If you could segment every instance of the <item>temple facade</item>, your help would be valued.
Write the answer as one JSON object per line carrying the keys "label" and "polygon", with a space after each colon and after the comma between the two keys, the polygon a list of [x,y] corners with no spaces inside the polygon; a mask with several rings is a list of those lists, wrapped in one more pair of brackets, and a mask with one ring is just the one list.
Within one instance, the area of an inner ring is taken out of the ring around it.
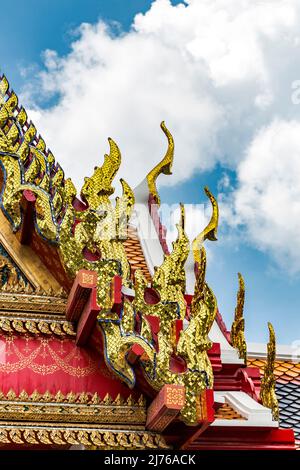
{"label": "temple facade", "polygon": [[298,396],[300,366],[292,355],[276,361],[276,343],[274,329],[270,323],[267,351],[254,350],[247,352],[243,311],[245,288],[243,276],[238,276],[237,304],[231,330],[227,329],[222,319],[213,290],[206,282],[206,244],[217,240],[219,209],[214,195],[205,187],[205,193],[211,205],[211,219],[206,227],[199,227],[199,234],[191,243],[185,232],[185,216],[183,204],[177,226],[178,235],[170,251],[166,243],[165,230],[159,217],[160,200],[156,185],[158,176],[171,174],[174,152],[173,138],[163,121],[161,128],[167,139],[166,154],[134,191],[125,180],[120,180],[123,192],[121,197],[113,199],[113,182],[121,162],[121,153],[116,143],[109,138],[109,153],[91,177],[86,177],[80,195],[53,156],[4,77],[0,78],[0,273],[0,445],[2,449],[174,449],[197,450],[220,449],[296,449],[299,436],[299,403]]}

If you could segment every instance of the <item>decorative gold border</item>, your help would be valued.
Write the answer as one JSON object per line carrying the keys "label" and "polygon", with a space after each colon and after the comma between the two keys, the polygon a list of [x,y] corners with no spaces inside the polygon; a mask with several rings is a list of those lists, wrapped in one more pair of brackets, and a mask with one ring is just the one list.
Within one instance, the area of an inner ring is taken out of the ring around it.
{"label": "decorative gold border", "polygon": [[134,425],[140,428],[144,429],[146,420],[146,407],[144,397],[141,395],[139,399],[135,400],[131,395],[126,399],[118,395],[114,400],[108,395],[102,400],[97,393],[93,395],[85,393],[76,394],[71,392],[64,396],[60,391],[54,396],[48,391],[43,394],[34,391],[30,396],[24,390],[17,396],[12,389],[5,395],[0,391],[0,420],[10,420],[42,422],[48,421],[51,422],[76,423],[84,423],[118,425]]}
{"label": "decorative gold border", "polygon": [[3,286],[0,292],[0,311],[3,310],[7,312],[12,311],[13,316],[18,312],[29,312],[55,314],[64,315],[66,307],[66,298],[62,296],[65,295],[61,290],[56,294],[52,291],[47,292],[38,290],[31,293],[26,293],[25,289],[21,290],[17,287],[10,288],[10,292],[7,292]]}
{"label": "decorative gold border", "polygon": [[53,335],[59,336],[60,338],[65,337],[70,337],[74,338],[76,336],[76,332],[72,323],[65,320],[44,319],[12,317],[2,316],[1,314],[0,319],[0,333],[9,334],[14,334],[23,335],[27,334],[40,336],[44,335],[48,336]]}
{"label": "decorative gold border", "polygon": [[97,427],[85,427],[60,426],[56,424],[49,425],[45,423],[37,425],[33,425],[26,423],[0,423],[0,443],[5,444],[50,445],[56,445],[68,447],[71,445],[77,445],[81,444],[88,447],[103,449],[141,449],[163,449],[168,447],[161,435],[145,431],[117,430],[106,429],[101,430]]}
{"label": "decorative gold border", "polygon": [[119,394],[113,399],[108,393],[103,399],[96,393],[92,394],[84,392],[80,393],[70,392],[65,396],[60,390],[54,396],[51,392],[47,391],[43,394],[42,394],[35,390],[30,396],[24,389],[17,395],[14,390],[11,389],[5,394],[0,390],[0,401],[18,401],[24,402],[63,403],[97,405],[107,405],[120,406],[122,405],[138,407],[145,407],[145,399],[142,394],[138,399],[134,399],[130,394],[126,399]]}

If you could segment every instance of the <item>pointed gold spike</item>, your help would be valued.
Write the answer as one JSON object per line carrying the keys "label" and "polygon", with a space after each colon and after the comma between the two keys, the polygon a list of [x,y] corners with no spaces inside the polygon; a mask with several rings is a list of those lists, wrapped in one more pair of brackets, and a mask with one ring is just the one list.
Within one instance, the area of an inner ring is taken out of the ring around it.
{"label": "pointed gold spike", "polygon": [[56,394],[54,398],[56,402],[60,403],[65,401],[65,397],[61,391],[59,390]]}
{"label": "pointed gold spike", "polygon": [[10,389],[7,394],[6,397],[6,399],[11,401],[16,400],[17,397],[15,391],[12,389]]}
{"label": "pointed gold spike", "polygon": [[77,395],[75,393],[71,392],[69,392],[66,397],[66,400],[70,403],[74,403],[76,400]]}
{"label": "pointed gold spike", "polygon": [[112,403],[112,399],[110,395],[108,394],[106,394],[103,400],[103,404],[106,405],[111,405]]}
{"label": "pointed gold spike", "polygon": [[19,395],[18,399],[22,401],[28,401],[28,393],[24,390],[23,389]]}
{"label": "pointed gold spike", "polygon": [[146,405],[146,401],[144,396],[142,395],[141,394],[138,400],[138,404],[140,407],[144,407]]}
{"label": "pointed gold spike", "polygon": [[113,405],[117,406],[121,406],[123,403],[123,399],[119,393],[114,400],[113,403]]}
{"label": "pointed gold spike", "polygon": [[31,397],[29,397],[31,401],[36,402],[40,401],[42,395],[36,390],[34,390],[34,392],[29,396]]}
{"label": "pointed gold spike", "polygon": [[85,404],[89,401],[89,397],[87,393],[83,392],[78,396],[78,402],[84,404]]}
{"label": "pointed gold spike", "polygon": [[41,396],[41,400],[46,402],[50,402],[53,401],[53,395],[48,391],[47,391]]}
{"label": "pointed gold spike", "polygon": [[100,399],[97,393],[96,393],[92,396],[91,401],[91,403],[95,405],[99,404],[100,403]]}

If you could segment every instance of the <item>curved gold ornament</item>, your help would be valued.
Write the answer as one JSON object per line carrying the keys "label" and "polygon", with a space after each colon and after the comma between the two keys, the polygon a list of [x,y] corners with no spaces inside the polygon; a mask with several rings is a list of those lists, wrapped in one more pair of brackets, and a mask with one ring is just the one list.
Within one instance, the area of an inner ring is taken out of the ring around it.
{"label": "curved gold ornament", "polygon": [[260,398],[263,405],[271,409],[272,411],[273,420],[278,421],[279,417],[278,398],[277,400],[275,388],[276,382],[274,372],[276,353],[276,339],[274,329],[271,323],[269,321],[268,325],[269,333],[269,341],[267,347],[267,360],[265,365],[263,378],[261,383]]}
{"label": "curved gold ornament", "polygon": [[[103,166],[95,168],[93,176],[85,179],[81,194],[88,207],[82,211],[75,210],[73,203],[76,196],[76,189],[70,179],[65,180],[63,170],[55,161],[53,154],[46,150],[46,144],[42,138],[36,136],[36,130],[33,124],[27,122],[27,114],[24,108],[17,108],[18,102],[17,96],[12,92],[8,95],[9,86],[6,78],[2,77],[0,84],[0,162],[3,171],[4,181],[1,202],[2,209],[16,231],[20,228],[22,221],[20,203],[24,191],[30,191],[35,197],[35,227],[40,236],[47,241],[57,245],[61,259],[69,276],[74,277],[79,269],[83,268],[96,271],[98,275],[98,303],[105,308],[110,308],[110,281],[114,275],[122,275],[124,284],[130,285],[130,268],[123,245],[123,242],[127,235],[127,227],[134,203],[134,193],[126,181],[122,180],[123,196],[117,199],[115,207],[108,198],[114,191],[112,182],[121,162],[121,153],[116,143],[109,138],[110,154],[105,156]],[[99,255],[98,261],[89,261],[84,254],[86,250]]]}
{"label": "curved gold ornament", "polygon": [[104,155],[104,164],[100,167],[95,167],[94,173],[91,178],[86,177],[84,180],[84,184],[81,190],[81,196],[88,204],[90,209],[97,210],[100,204],[107,201],[108,196],[114,193],[114,189],[111,185],[114,178],[121,164],[121,153],[116,143],[109,137],[110,153]]}
{"label": "curved gold ornament", "polygon": [[219,211],[218,204],[216,199],[207,187],[205,187],[204,190],[212,205],[212,215],[210,220],[208,224],[202,232],[193,240],[192,245],[193,254],[195,262],[198,263],[200,262],[200,248],[203,242],[207,239],[211,241],[217,241],[217,234],[219,215]]}
{"label": "curved gold ornament", "polygon": [[148,183],[149,193],[152,194],[157,204],[160,205],[160,198],[156,186],[156,180],[160,174],[171,175],[171,171],[174,157],[174,141],[172,136],[170,132],[165,125],[164,121],[162,121],[160,126],[167,138],[168,142],[168,147],[166,153],[164,157],[148,174],[146,178]]}
{"label": "curved gold ornament", "polygon": [[[193,251],[198,270],[193,301],[189,314],[185,299],[185,265],[189,252],[189,242],[184,229],[184,208],[181,204],[181,219],[177,227],[178,235],[170,254],[166,255],[161,266],[157,267],[150,287],[141,271],[136,271],[134,279],[135,296],[133,300],[125,299],[122,305],[123,310],[120,315],[112,311],[111,282],[115,275],[121,275],[123,286],[132,288],[130,268],[123,243],[127,236],[128,223],[135,203],[133,191],[125,181],[121,180],[123,194],[113,202],[109,198],[114,193],[113,180],[121,164],[121,153],[116,143],[109,138],[110,153],[104,157],[102,167],[96,167],[92,176],[85,179],[80,195],[85,204],[76,202],[76,190],[71,180],[65,178],[63,171],[41,137],[37,137],[35,126],[27,121],[26,111],[18,106],[18,97],[9,88],[6,78],[2,77],[0,85],[0,160],[3,176],[3,190],[0,201],[1,207],[16,232],[22,225],[21,199],[25,191],[30,191],[35,197],[35,229],[42,238],[56,246],[67,274],[73,279],[81,268],[97,272],[97,302],[101,308],[98,317],[98,328],[103,335],[104,353],[107,365],[119,378],[133,388],[135,381],[134,370],[128,359],[132,347],[138,345],[143,352],[140,361],[145,378],[153,389],[158,391],[166,384],[179,384],[185,387],[186,401],[179,418],[189,425],[198,425],[200,417],[200,394],[204,389],[213,387],[212,367],[207,352],[212,344],[208,336],[217,312],[217,304],[214,294],[205,281],[206,255],[202,243],[205,239],[216,240],[218,221],[218,202],[206,187],[205,191],[211,202],[213,211],[209,224],[193,242]],[[67,325],[58,326],[56,322],[7,322],[3,320],[1,330],[11,332],[16,331],[47,335],[53,333],[59,336],[75,333],[69,330]],[[147,176],[149,190],[159,205],[160,201],[156,186],[156,180],[161,173],[170,175],[174,154],[174,140],[163,121],[161,127],[168,140],[168,147],[164,158]],[[85,445],[101,445],[99,435],[93,434],[91,442],[86,431],[79,431],[77,440]],[[41,436],[41,440],[58,443],[68,442],[59,429]],[[108,433],[105,437],[105,445],[126,447],[128,442],[121,436],[117,438]],[[173,372],[170,364],[178,355],[187,364],[183,373]],[[174,331],[176,320],[188,320],[188,326],[181,332],[178,344]],[[156,317],[159,322],[159,330],[155,338],[152,332],[152,326],[148,316]],[[145,434],[145,446],[154,447],[154,442]],[[33,442],[36,435],[26,433],[27,442]],[[75,442],[74,435],[67,434],[71,443]],[[147,292],[156,302],[147,301]]]}
{"label": "curved gold ornament", "polygon": [[233,324],[232,322],[231,335],[231,342],[233,346],[239,351],[239,357],[245,361],[245,364],[247,364],[247,347],[245,339],[245,321],[243,316],[245,297],[245,285],[243,277],[240,273],[238,273],[239,285],[239,289],[237,295],[237,304],[235,310],[235,316]]}

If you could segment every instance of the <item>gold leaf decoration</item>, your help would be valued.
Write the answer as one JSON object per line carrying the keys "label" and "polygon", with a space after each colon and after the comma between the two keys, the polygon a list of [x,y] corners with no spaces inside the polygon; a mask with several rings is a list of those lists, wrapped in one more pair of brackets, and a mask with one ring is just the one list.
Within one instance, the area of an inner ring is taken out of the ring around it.
{"label": "gold leaf decoration", "polygon": [[168,147],[165,155],[163,159],[148,173],[147,178],[148,185],[149,189],[149,193],[152,194],[157,204],[160,205],[160,198],[156,186],[156,181],[158,177],[161,173],[168,175],[172,174],[171,171],[173,162],[174,154],[174,141],[172,136],[170,132],[165,125],[164,120],[161,124],[161,128],[166,136],[168,140]]}
{"label": "gold leaf decoration", "polygon": [[232,344],[239,352],[239,357],[245,361],[245,364],[247,364],[247,348],[245,338],[245,322],[243,314],[244,309],[245,295],[245,285],[243,277],[240,273],[238,273],[239,283],[239,288],[237,296],[237,304],[235,310],[235,316],[234,321],[232,325],[231,332],[231,340]]}
{"label": "gold leaf decoration", "polygon": [[35,436],[35,432],[32,430],[25,430],[23,434],[23,436],[26,442],[30,444],[37,444],[39,443]]}
{"label": "gold leaf decoration", "polygon": [[260,397],[262,404],[272,410],[272,415],[274,420],[278,421],[279,417],[278,398],[277,400],[275,388],[276,382],[274,372],[276,353],[276,339],[274,329],[271,323],[269,321],[268,325],[269,333],[269,341],[267,347],[267,359],[264,370],[264,373],[261,384]]}
{"label": "gold leaf decoration", "polygon": [[210,200],[212,207],[212,213],[211,218],[208,224],[202,232],[193,240],[192,247],[195,262],[198,263],[200,262],[200,256],[199,252],[202,244],[206,239],[213,241],[217,241],[217,232],[219,216],[219,210],[218,206],[217,201],[213,195],[206,186],[204,189],[207,196]]}

